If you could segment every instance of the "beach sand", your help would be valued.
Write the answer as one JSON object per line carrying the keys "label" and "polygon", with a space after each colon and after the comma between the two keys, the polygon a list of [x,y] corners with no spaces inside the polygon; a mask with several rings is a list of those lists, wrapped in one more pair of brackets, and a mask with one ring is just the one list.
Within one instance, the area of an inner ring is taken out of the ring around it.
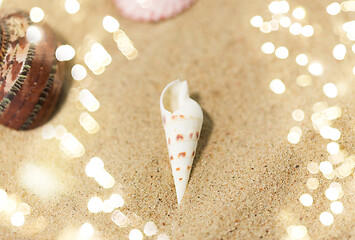
{"label": "beach sand", "polygon": [[[111,1],[81,1],[81,10],[75,15],[70,15],[64,11],[64,1],[5,0],[1,8],[18,8],[27,10],[37,5],[44,10],[47,22],[60,36],[77,50],[76,59],[67,64],[84,63],[83,59],[91,38],[103,45],[112,58],[112,62],[101,75],[96,76],[88,70],[90,77],[80,82],[72,81],[70,95],[62,101],[62,106],[49,123],[54,126],[62,125],[82,143],[86,151],[82,157],[72,159],[64,154],[57,139],[46,140],[41,137],[42,128],[24,132],[19,132],[0,126],[0,185],[17,204],[27,203],[31,210],[21,227],[11,226],[11,213],[1,212],[0,226],[2,239],[72,239],[77,236],[79,227],[86,222],[90,222],[95,230],[93,239],[127,239],[132,228],[143,232],[144,224],[151,220],[157,225],[158,234],[165,233],[172,239],[292,239],[292,226],[304,226],[308,230],[305,239],[354,239],[355,233],[354,177],[350,163],[346,166],[349,177],[328,179],[321,173],[313,174],[306,169],[310,162],[331,161],[335,169],[343,164],[348,157],[355,154],[355,97],[353,68],[354,60],[350,41],[339,35],[339,26],[346,21],[354,20],[348,12],[331,17],[325,10],[330,1],[292,1],[288,15],[295,22],[314,26],[315,35],[309,38],[291,35],[286,27],[267,34],[250,25],[250,19],[258,14],[268,21],[272,18],[267,1],[199,0],[190,9],[175,18],[154,24],[134,22],[120,16]],[[199,102],[204,111],[204,123],[188,187],[182,202],[178,207],[159,108],[159,97],[165,85],[178,78],[188,81],[191,96]],[[329,159],[327,145],[331,140],[325,139],[315,130],[311,119],[314,104],[323,101],[342,110],[341,117],[333,121],[331,126],[340,130],[341,138],[337,141],[345,157],[336,164]],[[125,202],[119,210],[129,218],[128,226],[120,227],[111,220],[111,213],[91,213],[87,206],[90,199],[96,196],[104,200],[114,193],[120,193]],[[79,124],[79,116],[85,109],[72,97],[83,88],[89,89],[100,102],[100,110],[91,113],[101,128],[96,134],[88,134]],[[109,14],[119,20],[121,28],[131,40],[138,52],[138,58],[128,61],[118,49],[113,37],[102,28],[102,18]],[[341,184],[340,200],[344,207],[343,213],[334,215],[334,222],[328,227],[319,221],[321,212],[330,212],[330,201],[324,193],[333,181]],[[107,190],[85,174],[85,168],[92,156],[103,159],[106,171],[115,179],[115,185]],[[306,66],[297,65],[294,58],[301,53],[307,54],[310,62],[319,61],[325,66],[322,76],[312,76],[312,84],[303,88],[296,83],[297,76],[309,73]],[[274,54],[266,55],[259,49],[267,41],[289,48],[289,57],[279,60]],[[348,47],[347,57],[342,61],[335,60],[332,55],[333,47],[342,42]],[[270,82],[276,78],[281,79],[287,88],[283,94],[276,94],[269,89]],[[322,90],[324,84],[330,82],[338,85],[338,96],[333,99],[327,97]],[[296,126],[303,130],[299,143],[291,144],[287,139],[290,129]],[[306,18],[300,21],[293,19],[290,12],[299,5],[306,9]],[[313,205],[306,207],[299,202],[300,195],[307,193],[313,197]],[[292,113],[296,108],[305,112],[305,119],[299,122],[292,119]],[[319,182],[318,188],[312,190],[307,187],[308,178],[316,178]]]}

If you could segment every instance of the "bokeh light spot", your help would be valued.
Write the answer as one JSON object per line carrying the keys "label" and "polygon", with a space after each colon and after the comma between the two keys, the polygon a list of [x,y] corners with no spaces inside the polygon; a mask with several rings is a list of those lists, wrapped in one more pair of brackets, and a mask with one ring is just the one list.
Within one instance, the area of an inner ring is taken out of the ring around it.
{"label": "bokeh light spot", "polygon": [[11,217],[11,223],[13,226],[17,226],[18,227],[23,225],[25,221],[25,218],[22,212],[15,212]]}
{"label": "bokeh light spot", "polygon": [[346,53],[346,49],[345,45],[341,44],[338,44],[334,47],[333,52],[333,57],[337,60],[343,60],[345,57]]}
{"label": "bokeh light spot", "polygon": [[307,228],[305,226],[301,225],[292,225],[287,227],[287,232],[289,236],[293,239],[300,239],[304,238],[307,234]]}
{"label": "bokeh light spot", "polygon": [[333,165],[328,161],[324,161],[320,163],[319,166],[319,170],[324,174],[329,174],[333,172]]}
{"label": "bokeh light spot", "polygon": [[340,13],[341,9],[341,7],[339,3],[338,2],[334,2],[334,3],[329,4],[326,9],[327,13],[331,15],[338,15],[336,14]]}
{"label": "bokeh light spot", "polygon": [[80,9],[80,3],[76,0],[66,0],[65,3],[65,9],[69,14],[73,14],[72,15],[77,13]]}
{"label": "bokeh light spot", "polygon": [[279,79],[275,79],[270,82],[269,86],[272,91],[277,94],[283,94],[285,92],[286,88],[283,82]]}
{"label": "bokeh light spot", "polygon": [[275,47],[273,43],[269,42],[267,42],[263,44],[261,48],[262,52],[266,54],[271,54],[275,51]]}
{"label": "bokeh light spot", "polygon": [[251,18],[250,23],[253,27],[255,27],[260,28],[263,23],[263,18],[260,16],[255,16]]}
{"label": "bokeh light spot", "polygon": [[79,232],[82,237],[87,239],[92,237],[94,234],[94,229],[92,225],[88,222],[85,223],[80,227]]}
{"label": "bokeh light spot", "polygon": [[42,9],[38,7],[33,7],[30,11],[30,17],[31,21],[36,23],[41,22],[44,18],[44,13]]}
{"label": "bokeh light spot", "polygon": [[332,201],[330,208],[331,206],[331,211],[335,214],[339,214],[343,212],[344,207],[342,203],[338,201],[334,201],[333,203]]}
{"label": "bokeh light spot", "polygon": [[323,91],[326,96],[330,98],[335,98],[338,94],[338,90],[335,84],[333,83],[326,83],[323,87]]}
{"label": "bokeh light spot", "polygon": [[[105,16],[103,19],[103,23],[102,21],[103,26],[106,31],[111,33],[115,32],[119,29],[120,25],[118,21],[114,17],[110,16]],[[261,20],[262,22],[262,19]]]}
{"label": "bokeh light spot", "polygon": [[296,80],[297,84],[302,87],[304,87],[308,86],[312,84],[312,77],[310,75],[304,74],[299,76],[298,76]]}
{"label": "bokeh light spot", "polygon": [[283,27],[287,28],[290,27],[291,23],[292,23],[290,18],[286,16],[284,17],[283,17],[279,20],[279,24]]}
{"label": "bokeh light spot", "polygon": [[338,199],[339,197],[339,190],[335,188],[329,187],[331,188],[326,189],[325,194],[326,196],[329,200],[334,201]]}
{"label": "bokeh light spot", "polygon": [[293,111],[292,114],[292,118],[296,121],[303,121],[305,116],[304,111],[301,110],[301,109],[297,109]]}
{"label": "bokeh light spot", "polygon": [[300,23],[293,23],[289,28],[289,32],[293,35],[298,35],[302,33],[302,27]]}
{"label": "bokeh light spot", "polygon": [[150,221],[146,223],[144,227],[144,234],[148,236],[152,236],[156,234],[157,234],[158,229],[157,228],[156,224],[154,222]]}
{"label": "bokeh light spot", "polygon": [[313,199],[311,195],[309,194],[304,194],[299,198],[301,199],[299,199],[302,205],[307,206],[307,207],[312,205],[313,201]]}
{"label": "bokeh light spot", "polygon": [[88,210],[93,213],[97,213],[101,211],[102,211],[103,206],[103,202],[102,202],[101,198],[97,197],[93,197],[89,200],[88,205]]}
{"label": "bokeh light spot", "polygon": [[339,144],[335,142],[332,142],[327,144],[327,148],[328,152],[332,155],[334,155],[338,154],[338,153],[340,149]]}
{"label": "bokeh light spot", "polygon": [[314,190],[318,188],[319,184],[319,182],[317,178],[309,178],[307,181],[307,187],[312,190]]}
{"label": "bokeh light spot", "polygon": [[129,234],[129,240],[141,240],[143,239],[143,235],[141,231],[137,229],[132,229]]}
{"label": "bokeh light spot", "polygon": [[312,75],[317,76],[319,76],[323,74],[324,69],[322,64],[318,62],[313,62],[308,66],[308,70]]}
{"label": "bokeh light spot", "polygon": [[55,54],[58,61],[69,61],[75,57],[75,50],[72,46],[68,45],[60,45],[56,50]]}
{"label": "bokeh light spot", "polygon": [[333,215],[331,213],[327,212],[323,212],[321,213],[319,218],[322,224],[326,226],[330,226],[333,223],[334,219]]}
{"label": "bokeh light spot", "polygon": [[305,18],[306,14],[306,12],[304,8],[302,7],[299,7],[295,8],[292,12],[293,17],[300,20]]}
{"label": "bokeh light spot", "polygon": [[282,46],[283,47],[278,47],[275,51],[276,58],[277,57],[280,59],[286,59],[288,57],[289,53],[287,48]]}
{"label": "bokeh light spot", "polygon": [[303,66],[307,65],[308,61],[308,59],[307,55],[303,54],[298,54],[300,55],[297,55],[296,59],[296,63],[301,66]]}
{"label": "bokeh light spot", "polygon": [[317,163],[313,162],[309,162],[307,166],[308,171],[313,174],[317,174],[319,171],[319,167]]}
{"label": "bokeh light spot", "polygon": [[304,37],[309,37],[313,36],[314,32],[314,28],[310,25],[305,25],[307,26],[302,27],[302,31],[301,32]]}
{"label": "bokeh light spot", "polygon": [[72,67],[71,72],[71,74],[73,78],[73,79],[78,81],[82,80],[87,76],[87,72],[84,66],[80,64],[76,64]]}

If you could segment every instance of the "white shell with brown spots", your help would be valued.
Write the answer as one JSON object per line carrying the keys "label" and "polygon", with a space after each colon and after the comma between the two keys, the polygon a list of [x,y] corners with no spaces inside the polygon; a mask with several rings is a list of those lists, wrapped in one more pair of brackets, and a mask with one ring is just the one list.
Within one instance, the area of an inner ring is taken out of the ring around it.
{"label": "white shell with brown spots", "polygon": [[176,80],[167,85],[163,91],[160,98],[160,106],[169,154],[169,159],[171,164],[175,185],[178,203],[180,204],[185,192],[188,182],[192,165],[194,159],[203,121],[203,113],[199,104],[189,97],[188,86],[186,81]]}

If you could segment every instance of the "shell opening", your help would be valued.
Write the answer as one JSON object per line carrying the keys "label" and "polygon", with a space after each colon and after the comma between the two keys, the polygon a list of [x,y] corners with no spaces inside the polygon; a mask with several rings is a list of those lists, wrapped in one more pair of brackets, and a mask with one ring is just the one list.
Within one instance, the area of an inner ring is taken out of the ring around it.
{"label": "shell opening", "polygon": [[179,109],[181,105],[182,97],[183,92],[184,94],[183,88],[187,88],[187,84],[186,81],[182,81],[178,80],[179,81],[174,81],[166,90],[162,100],[163,102],[164,108],[168,111],[172,113]]}

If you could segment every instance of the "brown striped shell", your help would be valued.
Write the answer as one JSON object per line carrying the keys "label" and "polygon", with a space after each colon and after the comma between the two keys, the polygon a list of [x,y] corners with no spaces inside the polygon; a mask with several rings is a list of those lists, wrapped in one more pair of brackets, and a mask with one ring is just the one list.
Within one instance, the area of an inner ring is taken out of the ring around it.
{"label": "brown striped shell", "polygon": [[[8,127],[19,130],[23,130],[35,128],[45,122],[51,115],[55,107],[62,87],[63,79],[62,71],[55,56],[55,51],[57,47],[57,42],[53,33],[49,27],[44,24],[35,24],[31,22],[27,13],[18,11],[0,13],[0,123]],[[26,36],[26,32],[30,26],[36,26],[41,34],[40,40],[36,42],[29,42]]]}

